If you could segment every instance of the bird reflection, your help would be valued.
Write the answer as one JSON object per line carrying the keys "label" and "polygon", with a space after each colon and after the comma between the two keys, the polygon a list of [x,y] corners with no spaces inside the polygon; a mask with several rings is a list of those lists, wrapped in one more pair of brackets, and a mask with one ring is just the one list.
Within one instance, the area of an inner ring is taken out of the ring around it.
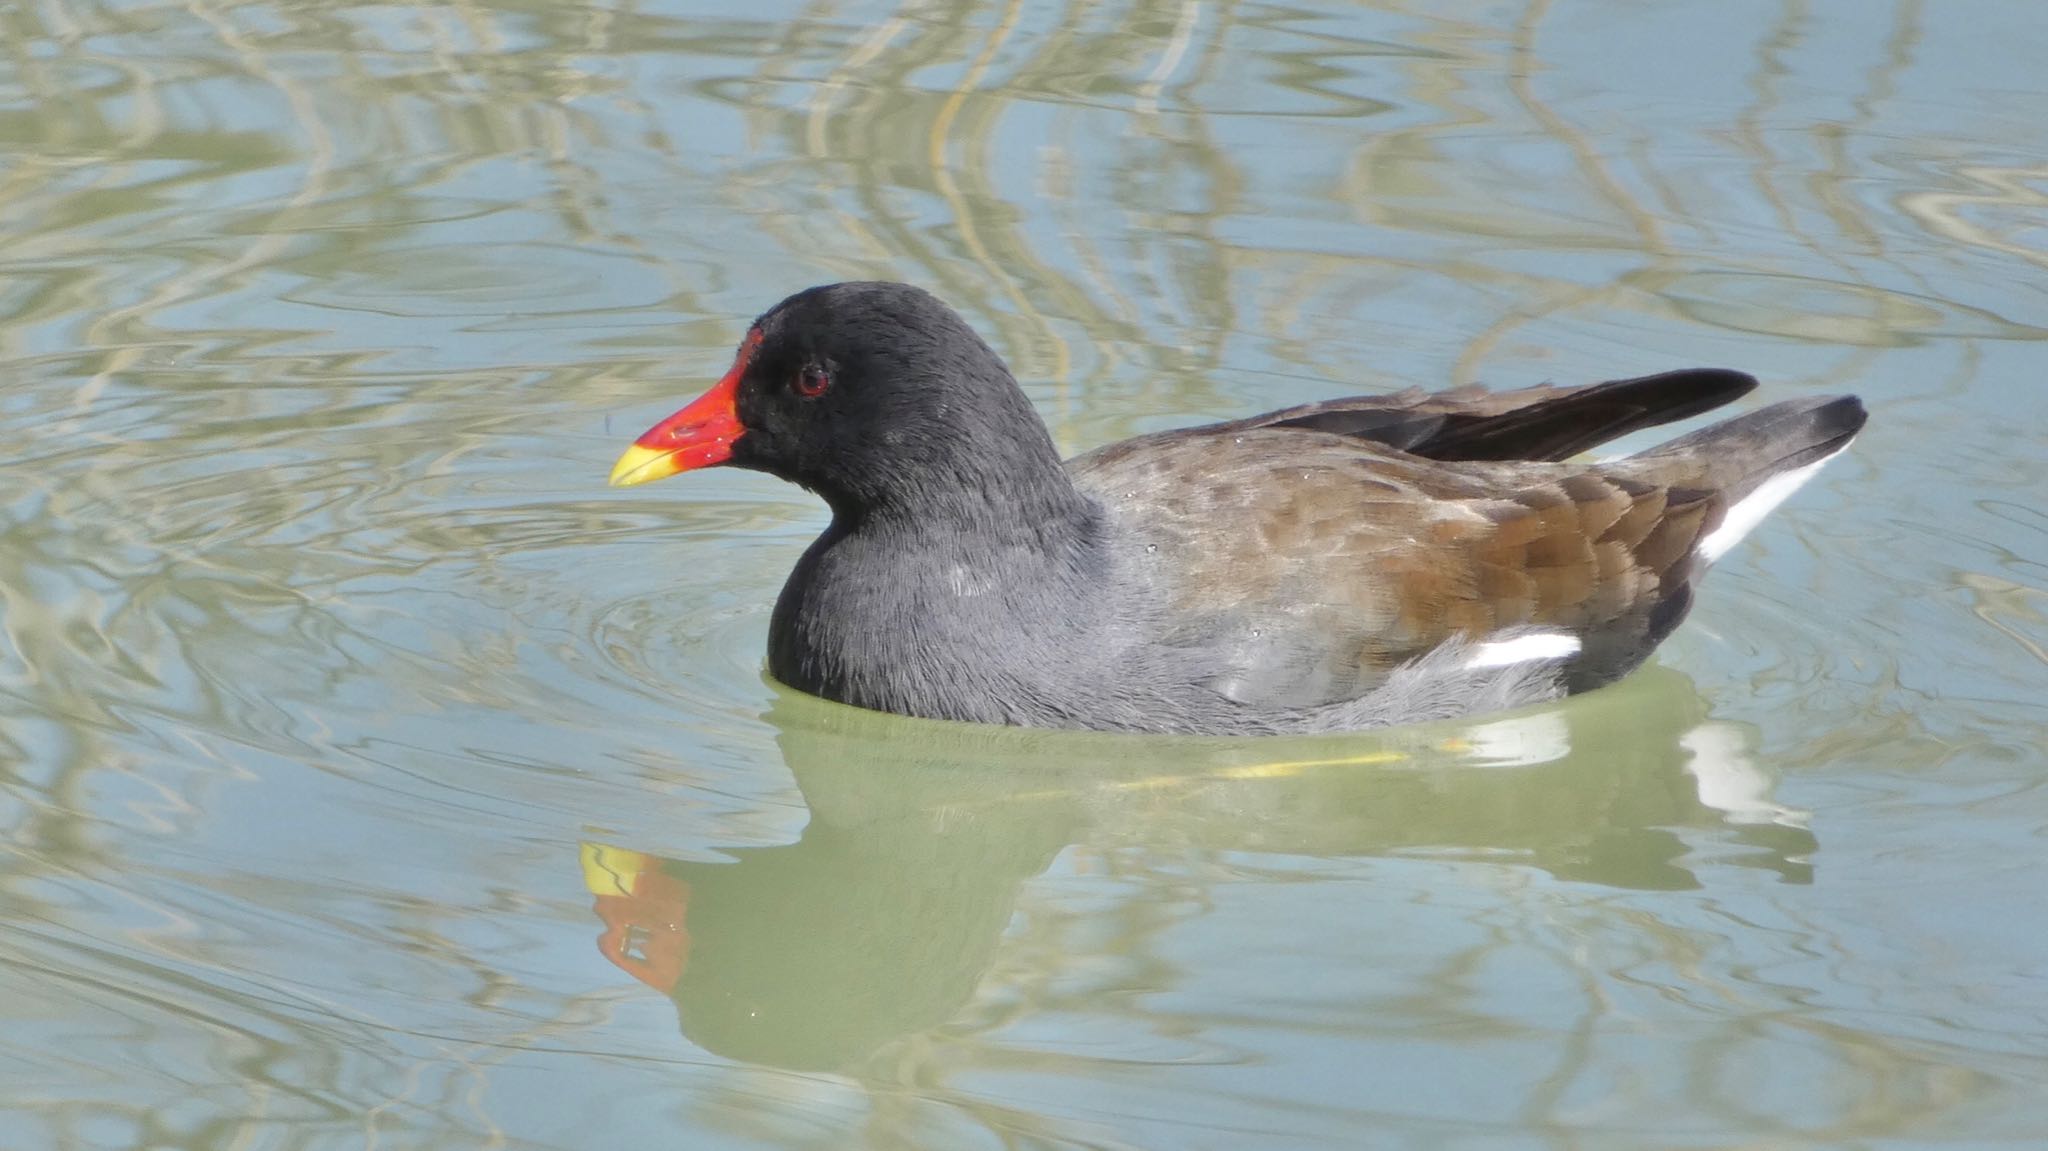
{"label": "bird reflection", "polygon": [[598,947],[615,966],[675,1001],[685,1035],[705,1049],[737,1060],[811,1071],[844,1068],[899,1037],[939,1027],[961,1010],[995,960],[1021,890],[1070,845],[1327,857],[1410,854],[1538,868],[1560,879],[1634,889],[1699,887],[1687,859],[1707,841],[1717,862],[1769,868],[1787,882],[1809,882],[1815,841],[1800,813],[1773,803],[1749,727],[1711,719],[1688,678],[1656,667],[1618,686],[1525,715],[1362,736],[1288,741],[1189,741],[973,727],[898,719],[784,693],[768,714],[812,816],[798,843],[727,851],[733,862],[668,861],[618,846],[585,844],[582,868],[603,927]]}

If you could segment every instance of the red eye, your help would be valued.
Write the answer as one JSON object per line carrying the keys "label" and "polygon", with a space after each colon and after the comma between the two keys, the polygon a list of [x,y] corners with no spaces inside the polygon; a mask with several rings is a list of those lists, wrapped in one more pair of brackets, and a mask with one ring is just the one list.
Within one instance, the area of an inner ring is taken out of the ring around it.
{"label": "red eye", "polygon": [[798,394],[807,398],[815,398],[826,392],[832,384],[832,377],[824,367],[817,365],[807,365],[799,371],[793,382],[793,388]]}

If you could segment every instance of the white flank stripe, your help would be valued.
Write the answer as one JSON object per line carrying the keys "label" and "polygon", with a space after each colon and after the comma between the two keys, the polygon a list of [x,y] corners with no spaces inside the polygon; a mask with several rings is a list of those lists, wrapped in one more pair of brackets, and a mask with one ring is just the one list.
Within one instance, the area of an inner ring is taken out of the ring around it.
{"label": "white flank stripe", "polygon": [[1577,654],[1582,646],[1578,637],[1565,633],[1545,633],[1525,634],[1513,639],[1479,644],[1467,661],[1466,668],[1482,668],[1499,667],[1529,661],[1564,659]]}
{"label": "white flank stripe", "polygon": [[1707,564],[1715,562],[1751,531],[1773,510],[1801,487],[1826,464],[1846,449],[1846,445],[1836,452],[1806,465],[1772,476],[1728,509],[1720,525],[1700,542],[1697,553]]}

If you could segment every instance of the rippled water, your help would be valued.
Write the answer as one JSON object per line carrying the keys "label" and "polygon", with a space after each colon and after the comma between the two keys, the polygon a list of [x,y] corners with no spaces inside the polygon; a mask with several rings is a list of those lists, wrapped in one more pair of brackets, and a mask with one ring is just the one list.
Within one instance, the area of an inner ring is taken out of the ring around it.
{"label": "rippled water", "polygon": [[[2034,2],[1303,4],[449,4],[29,3],[0,14],[0,830],[0,1147],[1863,1148],[2037,1146],[2048,1135],[2048,388],[2048,9]],[[623,493],[601,486],[618,448],[722,369],[747,318],[795,287],[853,275],[914,279],[952,300],[1010,357],[1064,447],[1349,392],[1422,384],[1594,379],[1710,362],[1758,371],[1773,397],[1855,389],[1874,411],[1865,439],[1724,563],[1658,665],[1616,688],[1520,718],[1317,742],[1192,743],[964,729],[858,714],[779,691],[759,671],[769,604],[822,509],[765,477],[717,472]]]}

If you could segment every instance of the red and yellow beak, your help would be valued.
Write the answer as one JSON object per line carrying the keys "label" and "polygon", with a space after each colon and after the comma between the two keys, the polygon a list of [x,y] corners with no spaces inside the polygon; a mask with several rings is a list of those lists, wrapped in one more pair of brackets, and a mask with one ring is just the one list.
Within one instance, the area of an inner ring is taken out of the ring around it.
{"label": "red and yellow beak", "polygon": [[761,336],[751,332],[731,369],[707,393],[646,431],[620,456],[609,477],[610,486],[625,487],[659,480],[684,471],[715,466],[731,459],[732,445],[745,431],[737,411],[738,390]]}

